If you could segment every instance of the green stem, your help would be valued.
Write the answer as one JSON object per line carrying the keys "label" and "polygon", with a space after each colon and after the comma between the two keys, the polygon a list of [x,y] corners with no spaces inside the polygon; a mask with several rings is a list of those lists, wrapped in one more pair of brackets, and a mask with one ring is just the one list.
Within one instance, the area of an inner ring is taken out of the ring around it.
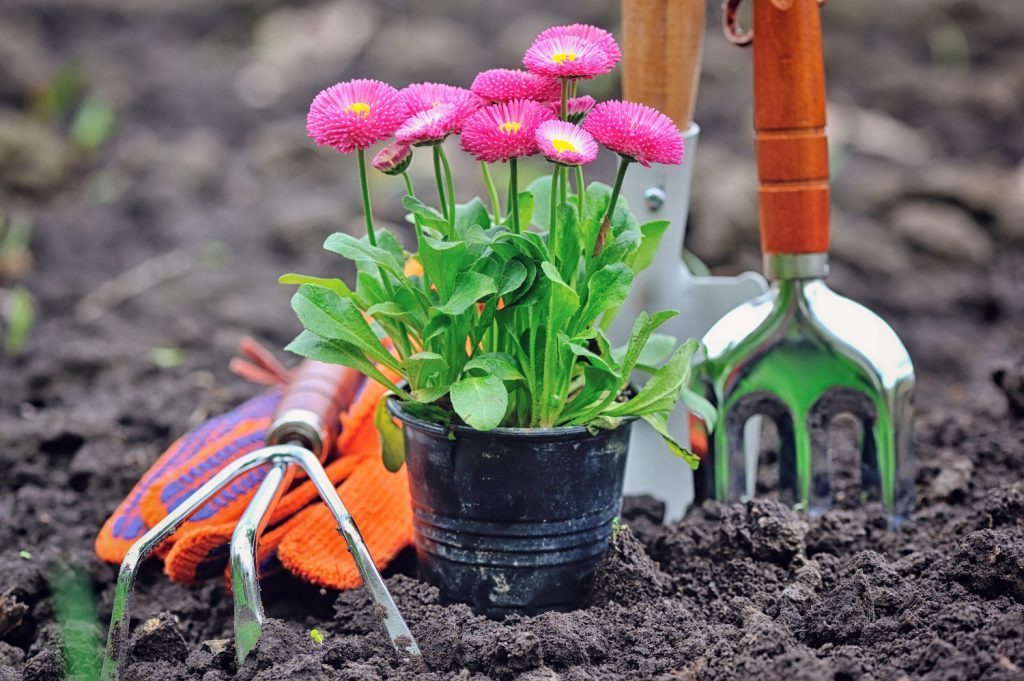
{"label": "green stem", "polygon": [[376,236],[372,216],[372,208],[368,185],[365,163],[365,153],[363,149],[358,149],[358,156],[359,175],[364,213],[369,243],[373,246],[377,246]]}
{"label": "green stem", "polygon": [[433,162],[440,207],[442,213],[447,219],[447,204],[442,176],[440,153],[439,145],[433,146]]}
{"label": "green stem", "polygon": [[561,173],[561,165],[556,163],[552,173],[550,194],[551,194],[550,206],[549,229],[549,241],[548,245],[551,256],[551,260],[557,269],[558,265],[557,258],[558,233],[557,226],[557,202],[555,198],[558,194],[558,180]]}
{"label": "green stem", "polygon": [[[413,216],[417,241],[417,255],[422,252],[422,240],[423,236],[422,229],[418,216],[414,212]],[[410,176],[407,171],[403,171],[402,175],[405,182],[407,194],[415,199],[414,187]],[[425,270],[422,279],[423,291],[430,292],[430,281]]]}
{"label": "green stem", "polygon": [[621,156],[621,158],[607,211],[603,219],[592,256],[596,257],[603,248],[611,226],[611,222],[628,165],[633,160],[625,156]]}
{"label": "green stem", "polygon": [[446,213],[449,225],[449,238],[455,239],[455,206],[454,183],[449,162],[441,144],[435,145],[437,151],[444,169],[446,180],[447,208]]}
{"label": "green stem", "polygon": [[568,99],[570,84],[570,79],[561,79],[561,94],[560,117],[563,121],[567,120]]}
{"label": "green stem", "polygon": [[501,220],[501,211],[500,200],[491,174],[487,163],[481,160],[480,164],[485,183],[488,191],[490,200],[492,204],[494,221],[495,224],[500,224]]}
{"label": "green stem", "polygon": [[585,189],[583,171],[581,166],[575,166],[575,174],[577,198],[578,218],[581,223],[585,214],[584,212],[585,198]]}
{"label": "green stem", "polygon": [[570,87],[570,92],[569,96],[574,99],[577,95],[578,80],[572,79]]}
{"label": "green stem", "polygon": [[518,234],[520,233],[518,194],[517,159],[513,157],[509,159],[510,174],[509,185],[509,211],[512,215],[513,233]]}
{"label": "green stem", "polygon": [[[403,171],[401,174],[404,180],[407,194],[411,197],[415,198],[415,193],[412,181],[407,171]],[[422,237],[422,228],[420,224],[418,216],[414,213],[413,214],[414,222],[418,245]]]}

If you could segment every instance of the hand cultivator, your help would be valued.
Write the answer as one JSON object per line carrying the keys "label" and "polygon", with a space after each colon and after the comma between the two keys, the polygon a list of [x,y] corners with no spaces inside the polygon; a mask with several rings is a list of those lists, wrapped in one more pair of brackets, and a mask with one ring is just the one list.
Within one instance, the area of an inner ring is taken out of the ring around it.
{"label": "hand cultivator", "polygon": [[[663,221],[665,232],[650,267],[636,276],[633,289],[613,329],[617,343],[628,338],[632,318],[642,310],[678,309],[686,311],[665,323],[664,332],[679,339],[703,336],[719,318],[736,306],[764,292],[768,285],[760,274],[748,271],[736,276],[696,276],[682,259],[691,184],[700,128],[693,120],[700,69],[706,0],[622,0],[623,43],[623,96],[665,112],[681,130],[686,150],[682,164],[635,168],[624,180],[622,193],[641,222]],[[684,513],[692,472],[686,462],[676,457],[648,455],[665,448],[655,431],[641,425],[633,429],[632,449],[645,454],[628,459],[625,482],[625,494],[649,494],[666,501],[666,521],[677,520]],[[688,412],[684,405],[673,414],[668,425],[675,438],[688,443]],[[747,448],[757,451],[756,436]]]}
{"label": "hand cultivator", "polygon": [[[853,414],[863,429],[861,448],[861,482],[867,496],[882,500],[895,525],[912,507],[913,469],[911,426],[914,374],[910,357],[894,331],[873,312],[831,291],[823,281],[828,271],[829,217],[828,152],[825,132],[825,91],[818,0],[754,0],[754,82],[760,198],[760,224],[765,272],[772,282],[769,292],[725,315],[704,337],[707,355],[700,369],[709,397],[717,406],[719,428],[709,440],[699,494],[732,503],[752,493],[743,446],[743,425],[754,415],[765,415],[776,423],[780,441],[780,486],[791,501],[815,513],[831,507],[832,474],[828,440],[829,425],[839,413]],[[740,0],[728,0],[726,7],[727,34],[738,44],[748,44],[753,36],[735,30],[735,13]],[[698,423],[693,441],[707,438]]]}
{"label": "hand cultivator", "polygon": [[[233,590],[236,657],[240,666],[259,640],[264,616],[260,595],[257,549],[259,539],[283,494],[290,486],[298,466],[307,476],[317,495],[323,499],[354,560],[359,575],[381,617],[381,624],[400,658],[407,660],[420,657],[419,649],[380,576],[367,545],[335,487],[337,480],[324,469],[323,461],[338,435],[339,414],[352,403],[363,377],[352,370],[307,360],[291,375],[288,387],[278,403],[266,435],[266,447],[239,455],[173,508],[163,519],[130,546],[121,564],[103,668],[103,679],[117,679],[127,651],[133,586],[139,564],[201,509],[218,508],[239,493],[239,486],[259,485],[230,536],[231,585]],[[187,474],[195,474],[211,464],[195,456],[185,461]],[[197,543],[219,544],[215,531]],[[229,444],[218,453],[240,447],[241,439],[230,439]],[[123,507],[112,520],[132,518]],[[265,474],[261,481],[252,474],[263,467]],[[172,457],[183,447],[167,452]],[[144,479],[142,486],[153,483]]]}

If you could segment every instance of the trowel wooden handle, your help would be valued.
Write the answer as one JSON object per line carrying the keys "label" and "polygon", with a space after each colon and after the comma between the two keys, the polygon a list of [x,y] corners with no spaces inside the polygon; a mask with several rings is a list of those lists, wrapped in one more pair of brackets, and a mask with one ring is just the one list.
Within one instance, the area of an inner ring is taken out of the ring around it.
{"label": "trowel wooden handle", "polygon": [[829,177],[827,141],[825,133],[826,103],[819,0],[754,0],[754,92],[757,159],[760,184],[759,197],[762,248],[765,253],[803,253],[827,251],[829,242]]}
{"label": "trowel wooden handle", "polygon": [[296,368],[288,387],[278,406],[268,439],[272,445],[296,440],[308,447],[318,455],[335,441],[340,427],[339,414],[351,404],[364,377],[358,371],[342,366],[323,363],[307,359]]}
{"label": "trowel wooden handle", "polygon": [[706,0],[622,0],[623,91],[625,99],[642,103],[657,109],[669,116],[683,132],[692,122],[700,71]]}

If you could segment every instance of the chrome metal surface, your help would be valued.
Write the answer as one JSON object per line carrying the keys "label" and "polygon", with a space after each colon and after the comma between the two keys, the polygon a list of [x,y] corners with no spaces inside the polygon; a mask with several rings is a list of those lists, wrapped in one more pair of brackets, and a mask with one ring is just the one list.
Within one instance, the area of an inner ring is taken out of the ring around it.
{"label": "chrome metal surface", "polygon": [[234,627],[237,663],[240,668],[249,653],[257,644],[261,635],[264,618],[260,589],[257,556],[258,542],[280,498],[289,487],[294,476],[294,467],[284,463],[277,463],[272,466],[235,527],[230,544],[231,581],[234,607]]}
{"label": "chrome metal surface", "polygon": [[277,416],[268,431],[267,442],[272,445],[281,444],[298,439],[308,449],[318,456],[322,453],[327,428],[321,417],[313,411],[305,409],[288,409]]}
{"label": "chrome metal surface", "polygon": [[648,211],[652,213],[658,213],[666,201],[666,193],[664,188],[659,186],[648,187],[644,192],[644,203]]}
{"label": "chrome metal surface", "polygon": [[[657,331],[674,336],[681,341],[692,337],[699,338],[723,315],[736,306],[764,292],[768,284],[758,272],[744,272],[737,276],[695,276],[682,261],[692,176],[697,155],[700,127],[693,123],[682,135],[685,146],[684,162],[677,166],[655,165],[647,169],[635,163],[626,175],[622,194],[641,223],[661,219],[670,220],[651,266],[637,276],[629,297],[610,329],[610,337],[617,344],[626,344],[634,320],[641,311],[652,313],[669,309],[681,310],[681,314],[667,322]],[[650,494],[666,502],[665,522],[680,519],[693,496],[692,472],[683,460],[671,454],[659,435],[645,423],[637,423],[633,428],[624,486],[626,494]],[[689,435],[688,412],[681,404],[669,419],[669,429],[680,442],[687,444]],[[656,205],[648,200],[653,189],[660,189],[663,203]],[[755,452],[759,439],[755,436],[746,441]],[[638,372],[633,379],[639,386],[647,376]]]}
{"label": "chrome metal surface", "polygon": [[794,504],[816,514],[832,505],[832,475],[827,432],[834,417],[841,413],[853,414],[862,425],[861,466],[863,495],[883,501],[893,525],[898,525],[913,505],[912,405],[915,379],[910,356],[892,328],[870,310],[831,291],[821,279],[778,279],[765,294],[729,312],[703,337],[707,355],[697,371],[708,396],[718,408],[719,426],[709,441],[710,465],[701,466],[705,493],[725,502],[737,502],[748,495],[747,462],[743,444],[743,425],[755,413],[774,419],[780,437],[780,480],[785,496]]}
{"label": "chrome metal surface", "polygon": [[[223,487],[240,475],[266,464],[275,467],[296,464],[304,470],[333,515],[352,555],[364,584],[381,615],[381,623],[399,657],[406,660],[418,659],[421,655],[418,646],[389,593],[354,522],[316,456],[306,448],[293,445],[274,445],[252,452],[237,459],[214,476],[198,490],[136,542],[129,550],[120,568],[101,676],[104,681],[118,680],[127,652],[133,590],[139,564],[165,539],[171,535],[193,513],[201,507]],[[258,585],[246,584],[247,593],[259,595]],[[248,574],[255,575],[255,568]]]}
{"label": "chrome metal surface", "polygon": [[826,277],[829,271],[828,252],[815,252],[817,253],[781,254],[763,254],[763,263],[765,275],[769,280],[784,279],[820,279]]}

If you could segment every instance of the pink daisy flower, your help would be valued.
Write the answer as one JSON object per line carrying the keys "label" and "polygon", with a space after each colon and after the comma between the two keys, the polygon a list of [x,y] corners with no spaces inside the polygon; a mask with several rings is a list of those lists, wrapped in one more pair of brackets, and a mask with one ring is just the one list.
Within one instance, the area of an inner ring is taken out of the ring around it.
{"label": "pink daisy flower", "polygon": [[454,105],[443,103],[412,115],[396,132],[396,141],[402,144],[419,146],[436,144],[441,142],[454,131],[459,113]]}
{"label": "pink daisy flower", "polygon": [[581,38],[586,41],[597,45],[603,50],[608,61],[607,69],[610,71],[621,59],[622,55],[619,46],[611,33],[593,25],[577,23],[571,25],[555,26],[547,29],[540,33],[535,42],[560,37],[571,36]]}
{"label": "pink daisy flower", "polygon": [[426,82],[409,85],[401,91],[411,115],[431,109],[441,104],[448,104],[455,108],[454,133],[460,132],[463,121],[482,106],[484,102],[470,90],[446,84]]}
{"label": "pink daisy flower", "polygon": [[550,120],[542,123],[537,128],[535,137],[541,152],[548,160],[564,165],[575,166],[587,164],[595,160],[598,153],[598,147],[592,135],[579,126],[565,121],[557,120]]}
{"label": "pink daisy flower", "polygon": [[372,161],[373,168],[381,172],[390,175],[398,175],[405,171],[408,167],[412,158],[412,151],[409,145],[397,142],[393,142],[379,151],[374,157]]}
{"label": "pink daisy flower", "polygon": [[672,165],[681,163],[684,151],[684,145],[680,133],[670,118],[653,108],[634,102],[612,100],[600,103],[588,114],[583,124],[584,129],[591,133],[602,145],[615,152],[638,162],[648,168],[652,162]]}
{"label": "pink daisy flower", "polygon": [[530,100],[515,100],[486,106],[465,120],[460,144],[464,150],[472,154],[480,161],[491,163],[536,154],[539,150],[535,135],[538,126],[545,121],[555,119],[555,114],[544,104]]}
{"label": "pink daisy flower", "polygon": [[[572,123],[579,123],[594,106],[596,102],[594,98],[588,95],[567,99],[567,120]],[[561,109],[561,101],[553,101],[548,104],[557,115],[560,115]]]}
{"label": "pink daisy flower", "polygon": [[530,99],[543,102],[560,99],[560,84],[557,79],[541,76],[521,70],[505,69],[491,69],[477,74],[470,89],[481,98],[489,102],[505,102],[517,99]]}
{"label": "pink daisy flower", "polygon": [[598,45],[575,36],[562,36],[536,41],[525,53],[523,63],[529,72],[539,75],[555,78],[587,79],[609,72],[612,67],[604,50]]}
{"label": "pink daisy flower", "polygon": [[307,118],[307,133],[320,146],[328,146],[344,154],[357,150],[364,150],[373,144],[391,136],[409,115],[403,99],[396,89],[378,80],[358,79],[336,84],[320,92],[313,100]]}

